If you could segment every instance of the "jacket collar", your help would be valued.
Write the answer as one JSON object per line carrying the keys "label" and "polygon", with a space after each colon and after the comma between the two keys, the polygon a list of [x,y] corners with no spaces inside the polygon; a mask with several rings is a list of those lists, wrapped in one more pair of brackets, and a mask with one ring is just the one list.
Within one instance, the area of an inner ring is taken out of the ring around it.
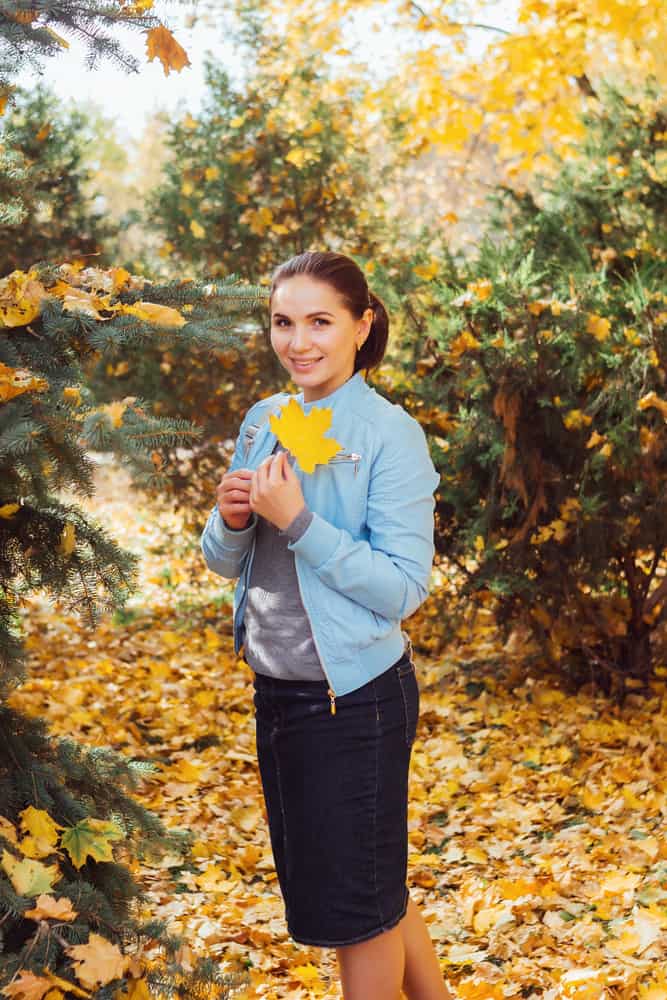
{"label": "jacket collar", "polygon": [[321,399],[304,402],[303,395],[303,390],[296,395],[296,400],[301,406],[305,413],[309,413],[313,406],[331,407],[336,408],[360,396],[368,388],[361,369],[356,372],[338,388]]}

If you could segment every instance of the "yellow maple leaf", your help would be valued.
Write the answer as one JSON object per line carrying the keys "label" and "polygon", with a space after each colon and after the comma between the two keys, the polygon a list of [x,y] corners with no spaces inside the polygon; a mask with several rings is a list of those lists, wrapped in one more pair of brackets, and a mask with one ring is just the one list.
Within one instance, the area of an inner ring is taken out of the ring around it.
{"label": "yellow maple leaf", "polygon": [[160,25],[146,32],[147,37],[146,42],[148,61],[152,61],[157,56],[162,63],[165,76],[169,75],[170,70],[180,71],[183,67],[191,64],[185,51],[166,27]]}
{"label": "yellow maple leaf", "polygon": [[36,901],[35,905],[32,909],[24,911],[23,916],[38,919],[45,919],[50,918],[59,920],[70,921],[75,919],[78,913],[72,906],[72,901],[67,897],[61,897],[57,898],[52,895],[46,894],[40,894]]}
{"label": "yellow maple leaf", "polygon": [[16,998],[16,1000],[39,1000],[52,988],[52,983],[49,978],[38,976],[31,972],[26,970],[21,970],[18,978],[7,984],[0,991],[1,993],[8,997]]}
{"label": "yellow maple leaf", "polygon": [[295,980],[305,986],[316,985],[321,983],[321,978],[319,972],[315,966],[309,962],[309,963],[291,968],[289,973],[290,979]]}
{"label": "yellow maple leaf", "polygon": [[88,856],[98,861],[113,861],[111,842],[123,838],[124,834],[118,825],[112,822],[91,817],[86,817],[74,826],[66,829],[61,838],[61,845],[68,853],[75,867],[80,868],[86,861]]}
{"label": "yellow maple leaf", "polygon": [[53,883],[61,878],[62,874],[58,869],[57,865],[47,866],[38,861],[27,858],[20,861],[4,849],[0,865],[9,877],[16,892],[21,895],[36,896],[40,893],[51,891]]}
{"label": "yellow maple leaf", "polygon": [[273,414],[269,417],[271,431],[275,434],[280,442],[295,458],[304,472],[313,473],[316,464],[326,464],[343,446],[334,439],[324,437],[324,432],[331,426],[333,408],[321,407],[313,407],[307,415],[295,399],[290,399],[286,406],[282,406],[280,417]]}
{"label": "yellow maple leaf", "polygon": [[124,956],[115,944],[94,932],[90,932],[88,943],[70,946],[66,949],[68,954],[75,959],[74,970],[75,974],[83,986],[92,989],[99,985],[105,985],[115,979],[123,976],[129,960],[129,956]]}
{"label": "yellow maple leaf", "polygon": [[[65,828],[56,822],[47,811],[29,806],[21,812],[21,826],[28,836],[24,836],[19,846],[24,855],[34,858],[41,858],[55,852],[59,835],[58,831]],[[71,528],[73,537],[74,531],[73,526],[68,524],[65,528]]]}

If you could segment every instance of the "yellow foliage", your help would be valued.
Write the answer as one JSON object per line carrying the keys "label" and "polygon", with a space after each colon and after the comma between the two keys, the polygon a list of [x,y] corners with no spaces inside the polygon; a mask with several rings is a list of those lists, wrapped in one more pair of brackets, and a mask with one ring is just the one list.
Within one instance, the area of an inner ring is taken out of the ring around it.
{"label": "yellow foliage", "polygon": [[602,342],[608,338],[611,325],[609,320],[594,314],[589,314],[587,321],[586,331],[592,334],[598,341]]}
{"label": "yellow foliage", "polygon": [[449,353],[452,358],[457,358],[467,351],[471,350],[475,350],[480,347],[480,342],[471,331],[466,329],[461,332],[451,343],[449,347]]}
{"label": "yellow foliage", "polygon": [[575,430],[591,424],[592,418],[579,409],[572,409],[566,413],[563,419],[566,428],[570,430],[575,429]]}

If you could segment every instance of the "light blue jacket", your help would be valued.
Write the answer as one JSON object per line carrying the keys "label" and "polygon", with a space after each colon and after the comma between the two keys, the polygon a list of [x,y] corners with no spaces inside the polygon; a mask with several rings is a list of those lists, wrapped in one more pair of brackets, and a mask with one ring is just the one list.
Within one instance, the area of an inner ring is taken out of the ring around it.
{"label": "light blue jacket", "polygon": [[[316,648],[331,690],[336,697],[351,692],[383,672],[402,655],[407,637],[400,622],[411,615],[428,596],[434,552],[434,491],[439,482],[421,425],[399,405],[393,404],[367,384],[360,370],[325,398],[304,403],[302,392],[293,396],[307,414],[313,406],[332,407],[332,423],[325,435],[339,441],[343,447],[326,465],[316,465],[313,474],[304,474],[296,462],[292,466],[300,481],[305,502],[314,517],[300,539],[287,545],[294,552],[296,573],[303,605],[308,616]],[[241,652],[240,634],[254,552],[257,515],[253,512],[247,528],[234,531],[225,525],[216,504],[209,517],[199,542],[208,568],[227,579],[238,578],[233,603],[234,650]],[[229,471],[244,468],[255,470],[276,445],[276,435],[271,432],[267,414],[280,411],[291,395],[282,391],[253,404],[242,421]]]}

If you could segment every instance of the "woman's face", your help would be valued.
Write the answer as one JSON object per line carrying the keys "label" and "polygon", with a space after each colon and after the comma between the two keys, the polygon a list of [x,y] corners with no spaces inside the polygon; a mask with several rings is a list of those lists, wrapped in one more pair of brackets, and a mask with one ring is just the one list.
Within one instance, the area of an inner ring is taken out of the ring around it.
{"label": "woman's face", "polygon": [[[361,319],[356,319],[343,304],[338,292],[327,283],[305,275],[295,275],[280,282],[273,294],[271,305],[271,344],[279,360],[294,382],[303,389],[304,403],[320,399],[331,393],[349,379],[353,373],[357,348],[361,347],[369,333],[373,317],[372,309],[368,308]],[[307,360],[309,364],[298,364]]]}

